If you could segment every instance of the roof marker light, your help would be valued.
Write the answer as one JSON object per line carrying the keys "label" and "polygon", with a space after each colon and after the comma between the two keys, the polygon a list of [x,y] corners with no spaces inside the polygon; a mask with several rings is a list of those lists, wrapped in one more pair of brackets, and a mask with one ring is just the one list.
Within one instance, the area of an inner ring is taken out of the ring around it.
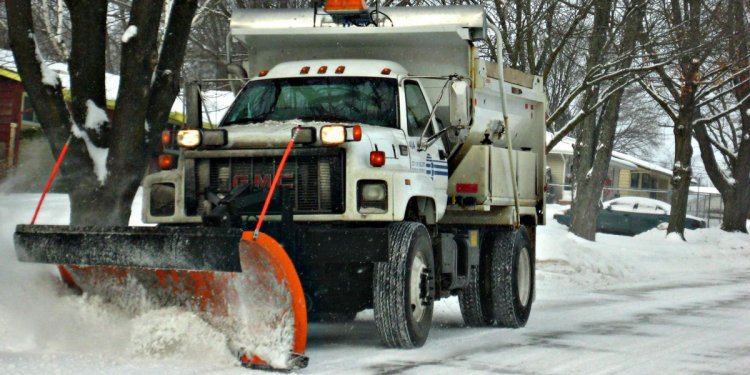
{"label": "roof marker light", "polygon": [[327,72],[327,66],[320,66],[318,70],[318,74],[323,74]]}
{"label": "roof marker light", "polygon": [[266,70],[263,70],[258,73],[259,78],[260,77],[265,77],[268,73],[270,71]]}
{"label": "roof marker light", "polygon": [[310,67],[309,66],[305,66],[301,68],[300,73],[301,74],[308,74],[310,70]]}
{"label": "roof marker light", "polygon": [[389,68],[384,68],[383,70],[382,68],[381,74],[384,75],[390,75],[391,73],[391,69]]}
{"label": "roof marker light", "polygon": [[345,66],[341,65],[343,66],[338,66],[335,71],[336,74],[340,74],[344,73],[345,69]]}

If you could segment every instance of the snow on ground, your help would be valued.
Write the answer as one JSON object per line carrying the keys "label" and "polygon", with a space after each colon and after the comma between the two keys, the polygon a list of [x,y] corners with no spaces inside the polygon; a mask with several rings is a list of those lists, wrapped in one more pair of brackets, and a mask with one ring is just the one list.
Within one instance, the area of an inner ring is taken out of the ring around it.
{"label": "snow on ground", "polygon": [[[537,296],[528,326],[520,330],[472,329],[463,327],[456,298],[438,302],[432,331],[425,347],[414,350],[395,350],[381,348],[370,310],[359,314],[355,322],[346,324],[311,324],[309,342],[310,367],[299,373],[455,373],[476,374],[499,373],[540,373],[559,374],[582,373],[746,373],[750,362],[750,266],[750,236],[726,233],[714,228],[686,232],[687,243],[664,238],[664,232],[656,229],[632,238],[599,234],[595,243],[569,235],[564,227],[550,219],[548,225],[539,229],[537,257]],[[38,194],[0,194],[0,374],[56,373],[67,374],[186,374],[191,373],[246,374],[227,353],[222,336],[194,315],[175,308],[156,310],[135,317],[94,297],[79,297],[59,284],[54,267],[16,262],[12,244],[12,232],[17,223],[29,223]],[[51,194],[41,212],[38,223],[66,223],[69,211],[67,196]],[[139,224],[140,200],[136,200],[131,225]],[[561,207],[550,205],[550,216]]]}

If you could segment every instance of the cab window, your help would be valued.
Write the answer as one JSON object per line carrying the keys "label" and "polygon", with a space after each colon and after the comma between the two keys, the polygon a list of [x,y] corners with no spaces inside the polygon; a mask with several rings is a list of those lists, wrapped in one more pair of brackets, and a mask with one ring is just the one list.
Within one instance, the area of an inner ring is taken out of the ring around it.
{"label": "cab window", "polygon": [[[425,126],[429,125],[430,111],[422,91],[417,83],[413,81],[406,81],[404,86],[406,106],[406,111],[408,134],[410,136],[417,137],[421,136]],[[430,126],[425,136],[431,136],[433,132],[432,126]]]}

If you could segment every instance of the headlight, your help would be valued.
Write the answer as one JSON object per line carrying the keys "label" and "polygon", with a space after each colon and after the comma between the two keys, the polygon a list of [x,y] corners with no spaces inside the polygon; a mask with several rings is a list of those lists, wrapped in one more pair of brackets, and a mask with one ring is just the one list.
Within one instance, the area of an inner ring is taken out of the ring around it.
{"label": "headlight", "polygon": [[362,200],[366,202],[381,201],[385,200],[386,196],[386,185],[379,183],[375,184],[367,184],[362,187]]}
{"label": "headlight", "polygon": [[344,126],[340,125],[326,125],[321,128],[321,140],[323,144],[330,145],[335,145],[343,143],[346,141],[346,130]]}
{"label": "headlight", "polygon": [[369,180],[360,180],[357,185],[358,189],[358,212],[364,214],[379,214],[386,213],[388,208],[388,190],[385,181]]}
{"label": "headlight", "polygon": [[201,142],[201,134],[199,130],[195,129],[187,129],[178,131],[176,139],[178,145],[182,147],[189,148],[194,148],[199,146]]}

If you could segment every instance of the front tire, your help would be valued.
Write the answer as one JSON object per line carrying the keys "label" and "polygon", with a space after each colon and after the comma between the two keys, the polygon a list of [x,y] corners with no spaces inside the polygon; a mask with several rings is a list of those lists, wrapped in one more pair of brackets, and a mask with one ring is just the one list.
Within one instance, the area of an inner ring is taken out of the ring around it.
{"label": "front tire", "polygon": [[392,224],[389,228],[389,238],[388,261],[377,263],[374,270],[373,301],[375,323],[382,341],[386,346],[394,348],[412,348],[422,346],[426,340],[431,327],[434,299],[434,264],[430,236],[425,226],[415,222],[402,222]]}
{"label": "front tire", "polygon": [[464,322],[469,326],[481,327],[490,326],[517,328],[525,326],[531,311],[535,278],[535,255],[526,228],[522,226],[517,230],[503,230],[493,234],[487,234],[482,243],[479,268],[471,270],[469,284],[459,295],[459,301]]}

